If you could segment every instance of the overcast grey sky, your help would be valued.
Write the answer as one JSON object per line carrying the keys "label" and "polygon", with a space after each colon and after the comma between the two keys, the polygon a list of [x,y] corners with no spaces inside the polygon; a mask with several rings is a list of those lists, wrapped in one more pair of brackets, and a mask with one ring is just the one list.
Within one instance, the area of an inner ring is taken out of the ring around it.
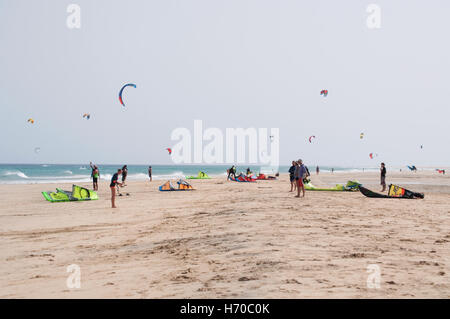
{"label": "overcast grey sky", "polygon": [[[172,164],[164,148],[175,144],[170,138],[171,131],[178,127],[193,128],[194,119],[202,119],[204,127],[256,127],[280,127],[280,164],[289,164],[291,159],[302,157],[309,163],[348,166],[376,166],[381,159],[391,165],[450,165],[449,124],[450,45],[448,38],[450,27],[450,4],[448,0],[323,1],[227,0],[145,0],[70,0],[0,0],[0,97],[1,163],[79,163],[93,161],[100,163]],[[81,30],[66,27],[67,5],[75,3],[81,6]],[[368,29],[366,8],[372,2],[381,7],[381,29]],[[118,90],[129,81],[138,85],[125,93],[126,111],[118,103]],[[322,89],[330,90],[327,99],[318,95]],[[91,113],[91,121],[82,120],[82,113]],[[369,152],[380,154],[374,161],[369,159]],[[311,134],[317,136],[313,144],[306,141]],[[33,126],[25,122],[30,116],[36,120]],[[35,154],[34,147],[41,147],[41,153]],[[361,132],[365,133],[364,140],[358,139]]]}

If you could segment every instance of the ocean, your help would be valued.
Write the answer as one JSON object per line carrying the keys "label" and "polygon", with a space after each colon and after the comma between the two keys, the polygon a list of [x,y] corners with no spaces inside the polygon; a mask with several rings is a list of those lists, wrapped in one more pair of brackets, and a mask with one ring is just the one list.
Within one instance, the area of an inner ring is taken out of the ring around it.
{"label": "ocean", "polygon": [[[88,164],[0,164],[0,184],[22,184],[45,183],[68,183],[87,182],[91,181],[91,170]],[[196,176],[200,170],[205,172],[212,177],[217,176],[226,176],[226,170],[232,165],[152,165],[152,174],[154,180],[165,180],[181,178],[192,175]],[[289,166],[282,166],[275,168],[247,165],[238,166],[237,165],[237,172],[245,172],[248,166],[255,173],[262,173],[273,175],[277,172],[284,173],[288,172]],[[128,165],[128,175],[127,180],[134,180],[136,181],[148,179],[148,165]],[[100,180],[109,181],[113,175],[121,165],[107,165],[97,164],[100,171]],[[362,171],[362,168],[342,168],[336,167],[334,172]],[[331,167],[319,167],[322,172],[330,171]],[[312,174],[315,170],[315,166],[309,165]]]}

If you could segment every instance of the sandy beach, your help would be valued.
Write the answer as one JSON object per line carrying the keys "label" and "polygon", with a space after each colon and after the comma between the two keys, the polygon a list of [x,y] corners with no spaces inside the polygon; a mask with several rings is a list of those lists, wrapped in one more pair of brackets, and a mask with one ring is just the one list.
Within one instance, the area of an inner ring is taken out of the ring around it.
{"label": "sandy beach", "polygon": [[[450,176],[429,172],[388,173],[387,182],[401,185],[414,191],[425,192],[425,200],[389,199],[370,199],[357,192],[307,192],[305,198],[298,199],[291,193],[287,175],[282,175],[279,180],[250,183],[227,182],[224,178],[191,181],[196,191],[186,192],[159,192],[158,187],[164,181],[131,182],[121,191],[130,195],[117,198],[118,209],[111,209],[108,182],[101,182],[98,201],[55,203],[46,202],[40,192],[57,188],[70,189],[71,184],[0,185],[0,298],[395,298],[450,298]],[[337,173],[312,175],[313,184],[329,187],[355,178],[376,192],[380,190],[377,173]],[[81,289],[70,289],[65,285],[69,274],[65,269],[73,263],[81,268]],[[379,265],[381,278],[381,289],[367,289],[367,265]],[[87,183],[80,186],[92,187]]]}

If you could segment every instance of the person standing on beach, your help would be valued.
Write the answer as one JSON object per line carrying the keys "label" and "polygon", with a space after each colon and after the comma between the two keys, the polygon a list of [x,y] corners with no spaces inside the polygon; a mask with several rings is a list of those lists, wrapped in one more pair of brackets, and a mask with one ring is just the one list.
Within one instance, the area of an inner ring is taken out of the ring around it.
{"label": "person standing on beach", "polygon": [[296,183],[294,175],[296,167],[296,162],[294,161],[292,161],[292,165],[289,169],[289,176],[291,185],[291,189],[290,192],[294,192],[292,191],[296,190]]}
{"label": "person standing on beach", "polygon": [[331,173],[335,172],[334,171],[334,168],[331,168]]}
{"label": "person standing on beach", "polygon": [[99,170],[98,167],[91,162],[90,161],[90,166],[92,170],[91,175],[91,176],[93,180],[93,190],[96,191],[98,190],[98,180],[100,176]]}
{"label": "person standing on beach", "polygon": [[122,168],[122,185],[125,186],[125,182],[127,177],[128,169],[127,170],[127,165],[124,165]]}
{"label": "person standing on beach", "polygon": [[122,173],[122,169],[118,169],[118,170],[112,177],[110,185],[111,193],[111,198],[112,208],[116,208],[115,204],[116,190],[116,186],[123,186],[123,183],[119,183],[118,181],[119,175],[123,174]]}
{"label": "person standing on beach", "polygon": [[306,171],[306,176],[304,178],[304,182],[306,182],[308,176],[309,177],[310,177],[310,173],[308,168],[305,164],[304,166]]}
{"label": "person standing on beach", "polygon": [[320,172],[319,166],[316,166],[316,174],[319,175],[319,170]]}
{"label": "person standing on beach", "polygon": [[300,159],[299,159],[294,173],[295,179],[297,183],[297,195],[294,197],[300,197],[300,193],[301,191],[303,192],[303,196],[301,197],[305,197],[305,191],[303,181],[304,178],[306,178],[307,174],[305,166],[303,163],[304,162]]}
{"label": "person standing on beach", "polygon": [[233,165],[228,171],[228,175],[227,180],[229,180],[231,175],[233,175],[234,179],[236,179],[236,167]]}
{"label": "person standing on beach", "polygon": [[148,173],[149,177],[151,183],[152,180],[152,166],[149,166],[148,171]]}
{"label": "person standing on beach", "polygon": [[385,163],[381,163],[380,171],[381,183],[380,183],[382,187],[381,193],[382,191],[383,193],[386,189],[386,184],[385,180],[386,174],[386,170]]}

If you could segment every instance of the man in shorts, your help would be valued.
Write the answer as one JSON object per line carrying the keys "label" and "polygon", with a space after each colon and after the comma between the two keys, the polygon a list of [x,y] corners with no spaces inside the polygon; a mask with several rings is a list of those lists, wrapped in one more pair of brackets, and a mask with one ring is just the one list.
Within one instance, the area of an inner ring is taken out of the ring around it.
{"label": "man in shorts", "polygon": [[98,179],[100,178],[100,174],[99,171],[98,166],[92,164],[92,162],[90,162],[90,166],[92,170],[91,176],[93,180],[93,190],[96,191],[98,190]]}
{"label": "man in shorts", "polygon": [[297,162],[297,165],[294,174],[297,185],[297,195],[294,197],[300,197],[300,193],[302,190],[303,194],[302,198],[303,197],[305,196],[305,191],[303,182],[303,178],[306,177],[307,172],[302,160],[300,158]]}

